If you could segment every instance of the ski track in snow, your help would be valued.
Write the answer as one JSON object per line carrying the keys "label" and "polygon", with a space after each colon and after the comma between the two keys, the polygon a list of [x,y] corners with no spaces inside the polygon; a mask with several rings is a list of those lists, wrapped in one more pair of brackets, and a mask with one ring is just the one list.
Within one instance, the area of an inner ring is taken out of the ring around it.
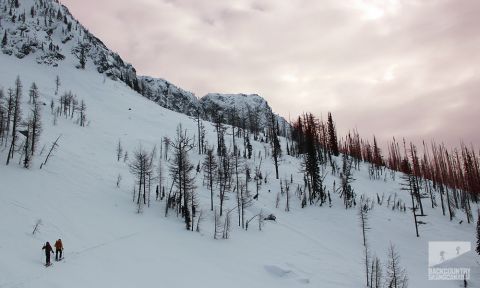
{"label": "ski track in snow", "polygon": [[[128,239],[135,236],[140,234],[140,232],[135,232],[137,233],[132,233],[127,235],[91,246],[78,251],[75,251],[68,253],[68,258],[69,262],[74,262],[76,258],[92,250],[98,249],[116,242]],[[0,283],[0,287],[25,287],[25,285],[46,276],[45,273],[40,273],[35,276],[24,279],[19,282],[13,283]],[[65,263],[65,253],[62,260],[57,262],[52,262],[52,267],[44,267],[47,268],[56,268],[53,266],[64,265],[59,263],[61,262]],[[54,256],[52,256],[52,261],[54,261]],[[66,251],[63,252],[66,253]]]}
{"label": "ski track in snow", "polygon": [[100,248],[104,246],[106,246],[116,242],[130,238],[139,234],[141,232],[135,232],[137,233],[132,233],[124,236],[113,239],[109,241],[103,242],[96,245],[90,246],[81,250],[73,252],[72,251],[73,258],[78,257],[78,255],[84,254],[86,252]]}

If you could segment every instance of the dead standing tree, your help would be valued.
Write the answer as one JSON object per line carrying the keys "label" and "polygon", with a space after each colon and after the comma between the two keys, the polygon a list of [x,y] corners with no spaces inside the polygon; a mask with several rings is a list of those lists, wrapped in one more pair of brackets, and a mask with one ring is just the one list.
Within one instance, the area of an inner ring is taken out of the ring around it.
{"label": "dead standing tree", "polygon": [[59,146],[58,143],[58,142],[62,135],[59,135],[55,141],[53,142],[51,147],[50,148],[49,152],[46,157],[43,163],[41,164],[40,169],[42,169],[46,164],[53,152]]}
{"label": "dead standing tree", "polygon": [[369,288],[371,284],[369,280],[369,273],[370,275],[369,266],[369,252],[367,242],[366,232],[370,229],[368,225],[368,214],[367,216],[369,209],[369,200],[367,199],[364,203],[363,200],[359,208],[359,212],[358,214],[362,231],[363,240],[364,252],[364,260],[366,276],[366,284]]}
{"label": "dead standing tree", "polygon": [[21,122],[21,107],[22,88],[22,84],[19,77],[16,78],[15,85],[14,96],[12,114],[13,120],[11,143],[8,153],[6,165],[9,165],[10,160],[13,159],[14,153],[17,147],[18,128]]}
{"label": "dead standing tree", "polygon": [[194,193],[195,187],[194,182],[194,178],[190,175],[194,168],[188,158],[188,152],[194,148],[192,141],[192,139],[187,136],[181,125],[177,126],[177,134],[175,140],[170,145],[173,151],[173,158],[170,162],[170,176],[176,180],[172,183],[176,186],[177,194],[176,201],[179,205],[176,213],[180,212],[185,219],[186,229],[190,230],[195,212],[195,200]]}
{"label": "dead standing tree", "polygon": [[217,176],[217,172],[218,168],[217,161],[214,155],[213,149],[208,149],[202,165],[203,166],[203,170],[207,181],[207,185],[210,190],[210,193],[211,211],[213,211],[213,186]]}
{"label": "dead standing tree", "polygon": [[134,153],[134,157],[132,161],[129,166],[131,173],[135,176],[138,187],[137,205],[141,206],[141,198],[143,198],[143,205],[147,204],[146,200],[147,186],[147,179],[148,175],[152,173],[152,167],[151,158],[149,154],[140,146]]}

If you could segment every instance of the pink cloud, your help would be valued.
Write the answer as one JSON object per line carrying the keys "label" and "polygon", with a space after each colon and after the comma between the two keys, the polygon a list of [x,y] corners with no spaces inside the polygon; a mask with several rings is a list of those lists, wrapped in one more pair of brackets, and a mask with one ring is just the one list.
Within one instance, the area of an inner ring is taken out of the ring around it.
{"label": "pink cloud", "polygon": [[479,87],[480,39],[477,35],[480,24],[480,2],[473,0],[458,1],[454,0],[415,0],[287,1],[264,0],[260,1],[207,1],[181,0],[160,1],[144,0],[134,2],[125,0],[83,1],[63,0],[74,15],[111,48],[136,67],[140,74],[163,77],[200,96],[209,92],[234,92],[257,93],[265,97],[274,109],[288,118],[308,110],[319,115],[332,110],[342,133],[355,126],[365,136],[376,134],[383,140],[403,136],[414,139],[432,138],[455,145],[460,139],[480,146],[480,137],[477,126],[480,110]]}

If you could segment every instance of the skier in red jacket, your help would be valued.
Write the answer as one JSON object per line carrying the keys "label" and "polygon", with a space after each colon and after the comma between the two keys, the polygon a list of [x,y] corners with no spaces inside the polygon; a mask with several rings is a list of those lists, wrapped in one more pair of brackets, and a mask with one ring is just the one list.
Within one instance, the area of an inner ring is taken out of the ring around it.
{"label": "skier in red jacket", "polygon": [[55,260],[58,261],[62,259],[63,245],[63,244],[61,240],[62,239],[58,239],[55,243]]}

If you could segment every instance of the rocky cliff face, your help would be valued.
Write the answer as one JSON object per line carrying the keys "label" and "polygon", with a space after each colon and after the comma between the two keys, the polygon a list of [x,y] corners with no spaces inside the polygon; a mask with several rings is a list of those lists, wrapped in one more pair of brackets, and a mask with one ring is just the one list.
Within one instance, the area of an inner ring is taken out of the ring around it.
{"label": "rocky cliff face", "polygon": [[[67,8],[55,0],[15,0],[11,1],[0,1],[0,25],[1,53],[22,59],[32,58],[40,65],[49,65],[55,67],[62,65],[69,65],[78,69],[83,69],[87,72],[95,71],[115,80],[121,81],[152,101],[168,109],[192,116],[200,115],[204,119],[214,121],[221,117],[224,123],[249,126],[264,126],[268,123],[272,110],[265,99],[256,94],[226,94],[210,93],[199,99],[193,94],[163,79],[158,79],[146,76],[137,76],[135,68],[131,64],[127,63],[116,53],[107,48],[102,41],[89,32],[81,23],[74,18]],[[281,117],[275,116],[282,128],[287,122]],[[231,118],[234,112],[238,114],[237,120]]]}
{"label": "rocky cliff face", "polygon": [[12,1],[0,1],[0,25],[1,49],[2,53],[16,57],[20,59],[27,58],[34,58],[39,65],[50,65],[56,67],[60,64],[71,65],[80,69],[95,70],[113,79],[122,81],[134,89],[138,90],[136,71],[132,65],[124,62],[120,56],[107,48],[104,43],[92,34],[80,23],[73,17],[68,8],[53,0],[16,0]]}
{"label": "rocky cliff face", "polygon": [[142,95],[163,107],[171,110],[191,116],[195,116],[199,113],[203,116],[203,109],[197,97],[191,92],[184,90],[165,80],[146,76],[138,77],[140,90]]}

